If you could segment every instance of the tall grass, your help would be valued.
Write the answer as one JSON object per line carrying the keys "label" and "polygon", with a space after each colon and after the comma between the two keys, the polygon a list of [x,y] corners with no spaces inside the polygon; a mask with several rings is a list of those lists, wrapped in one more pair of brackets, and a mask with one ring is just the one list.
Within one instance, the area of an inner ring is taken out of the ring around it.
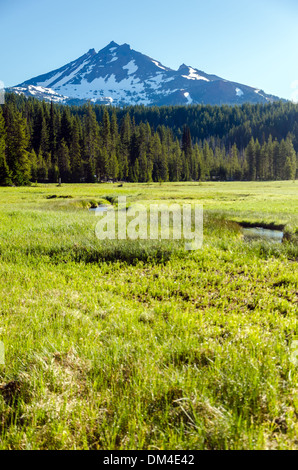
{"label": "tall grass", "polygon": [[[0,339],[5,345],[5,365],[0,366],[0,449],[297,449],[298,377],[297,365],[291,361],[291,345],[297,334],[297,208],[297,187],[290,182],[260,184],[255,183],[132,185],[69,185],[60,187],[4,188],[0,190]],[[181,242],[113,241],[98,241],[95,235],[96,218],[88,210],[90,201],[108,201],[115,205],[117,194],[127,195],[128,201],[149,200],[204,202],[204,244],[201,250],[186,253]],[[251,223],[269,221],[285,225],[290,235],[282,244],[244,241],[239,223],[245,220]],[[50,195],[73,197],[46,199]]]}

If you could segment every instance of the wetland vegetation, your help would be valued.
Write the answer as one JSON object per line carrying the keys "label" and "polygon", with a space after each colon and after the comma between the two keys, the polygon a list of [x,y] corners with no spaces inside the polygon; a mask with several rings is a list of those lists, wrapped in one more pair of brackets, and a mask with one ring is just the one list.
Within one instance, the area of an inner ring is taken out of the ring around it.
{"label": "wetland vegetation", "polygon": [[[298,365],[291,361],[292,346],[297,334],[297,317],[298,199],[297,184],[290,181],[273,182],[230,182],[180,183],[48,185],[36,184],[29,187],[8,187],[0,189],[0,339],[5,345],[5,365],[0,365],[0,449],[298,449]],[[204,242],[201,250],[186,252],[181,241],[99,241],[95,235],[96,217],[87,209],[101,205],[115,204],[118,195],[126,195],[129,204],[140,200],[204,204]],[[261,239],[246,241],[241,230],[245,226],[282,227],[285,236],[281,244]]]}

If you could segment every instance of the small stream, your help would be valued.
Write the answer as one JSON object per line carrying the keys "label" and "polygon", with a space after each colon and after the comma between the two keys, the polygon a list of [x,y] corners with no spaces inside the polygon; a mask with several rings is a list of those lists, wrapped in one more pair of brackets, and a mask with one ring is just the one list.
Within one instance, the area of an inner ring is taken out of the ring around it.
{"label": "small stream", "polygon": [[247,228],[242,228],[244,239],[248,241],[251,240],[257,240],[257,239],[275,242],[280,243],[282,243],[284,234],[282,230],[277,230],[269,229],[261,227],[249,227]]}
{"label": "small stream", "polygon": [[103,212],[107,211],[109,207],[104,205],[101,205],[95,208],[89,208],[89,211],[96,212]]}

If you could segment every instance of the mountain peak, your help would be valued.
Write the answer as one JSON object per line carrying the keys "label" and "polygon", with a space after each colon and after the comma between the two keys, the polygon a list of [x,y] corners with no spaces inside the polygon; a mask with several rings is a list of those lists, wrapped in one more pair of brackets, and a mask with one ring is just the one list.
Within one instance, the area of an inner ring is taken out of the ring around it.
{"label": "mountain peak", "polygon": [[108,51],[113,48],[118,48],[120,47],[119,44],[115,43],[117,42],[112,41],[111,42],[99,51],[100,52],[104,51]]}
{"label": "mountain peak", "polygon": [[132,49],[128,43],[120,45],[112,41],[97,53],[94,49],[90,49],[86,54],[56,70],[33,78],[12,89],[16,93],[21,93],[41,99],[49,100],[55,97],[56,101],[73,104],[86,101],[102,104],[112,104],[117,106],[136,105],[154,106],[170,105],[203,104],[218,105],[223,104],[240,105],[246,102],[255,103],[275,102],[278,98],[251,87],[225,80],[215,75],[211,75],[183,63],[176,72],[157,60]]}
{"label": "mountain peak", "polygon": [[121,45],[120,44],[119,49],[120,49],[124,51],[131,51],[131,48],[129,44],[125,43]]}
{"label": "mountain peak", "polygon": [[114,47],[119,47],[119,44],[115,43],[117,42],[112,41],[106,46],[107,48]]}
{"label": "mountain peak", "polygon": [[188,71],[189,67],[190,66],[187,66],[184,62],[183,65],[182,63],[178,69],[178,72],[183,71],[187,69]]}

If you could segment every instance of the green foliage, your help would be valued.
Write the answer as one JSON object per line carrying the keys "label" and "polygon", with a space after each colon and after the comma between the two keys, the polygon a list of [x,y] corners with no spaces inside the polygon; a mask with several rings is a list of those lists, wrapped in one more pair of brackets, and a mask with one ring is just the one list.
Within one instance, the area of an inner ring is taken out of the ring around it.
{"label": "green foliage", "polygon": [[11,181],[9,168],[6,161],[6,156],[5,152],[6,148],[6,135],[4,118],[3,117],[1,107],[0,109],[0,185],[5,186],[11,184]]}
{"label": "green foliage", "polygon": [[29,184],[31,173],[31,164],[28,151],[29,141],[26,124],[26,120],[22,117],[21,113],[17,110],[13,104],[8,104],[4,109],[4,116],[6,123],[6,159],[13,183],[17,185],[24,185]]}
{"label": "green foliage", "polygon": [[148,108],[138,106],[121,109],[89,104],[71,107],[42,103],[36,100],[8,94],[3,110],[6,125],[1,132],[1,184],[8,184],[11,178],[14,184],[28,184],[30,180],[47,183],[56,182],[61,178],[63,182],[103,182],[113,180],[140,182],[160,181],[257,180],[282,180],[295,179],[297,170],[298,128],[294,121],[298,119],[297,105],[292,104],[276,103],[268,105],[244,105],[240,108],[203,106]]}
{"label": "green foliage", "polygon": [[[44,449],[51,450],[85,449],[102,450],[184,450],[297,449],[298,369],[291,361],[291,345],[297,336],[297,278],[295,267],[297,256],[298,198],[296,184],[284,182],[222,182],[143,184],[63,185],[59,187],[53,184],[0,189],[0,340],[5,344],[5,365],[0,365],[0,448],[4,450]],[[97,219],[88,209],[92,203],[117,203],[117,195],[126,195],[130,202],[157,200],[204,204],[204,241],[202,249],[194,252],[184,252],[178,242],[140,241],[98,241],[94,232]],[[238,222],[285,225],[288,236],[283,244],[244,241]]]}

